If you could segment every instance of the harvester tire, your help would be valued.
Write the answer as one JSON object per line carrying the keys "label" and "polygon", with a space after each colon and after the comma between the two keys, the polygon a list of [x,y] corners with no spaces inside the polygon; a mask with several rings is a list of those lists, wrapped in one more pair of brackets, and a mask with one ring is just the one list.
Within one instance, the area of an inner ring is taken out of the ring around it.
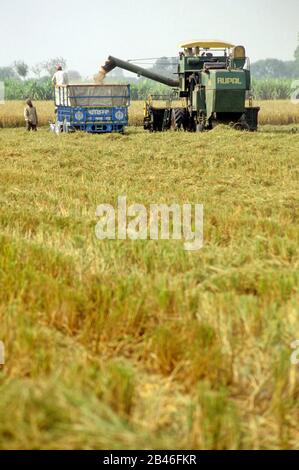
{"label": "harvester tire", "polygon": [[171,127],[175,130],[186,130],[187,126],[187,110],[184,108],[175,108],[172,110]]}
{"label": "harvester tire", "polygon": [[236,130],[245,131],[249,131],[250,129],[250,127],[246,121],[238,121],[240,122],[236,122],[233,126],[234,129]]}
{"label": "harvester tire", "polygon": [[204,132],[205,128],[203,124],[199,123],[197,123],[196,126],[196,132]]}

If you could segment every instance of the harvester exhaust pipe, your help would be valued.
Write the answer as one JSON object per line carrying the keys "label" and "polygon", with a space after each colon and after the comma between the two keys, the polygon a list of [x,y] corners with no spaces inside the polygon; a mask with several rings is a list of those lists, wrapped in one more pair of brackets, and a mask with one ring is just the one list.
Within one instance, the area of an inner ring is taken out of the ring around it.
{"label": "harvester exhaust pipe", "polygon": [[126,61],[116,58],[112,56],[109,56],[105,64],[101,70],[104,75],[110,72],[117,67],[147,78],[158,82],[166,85],[170,87],[177,88],[179,87],[179,80],[175,80],[153,72],[138,66]]}

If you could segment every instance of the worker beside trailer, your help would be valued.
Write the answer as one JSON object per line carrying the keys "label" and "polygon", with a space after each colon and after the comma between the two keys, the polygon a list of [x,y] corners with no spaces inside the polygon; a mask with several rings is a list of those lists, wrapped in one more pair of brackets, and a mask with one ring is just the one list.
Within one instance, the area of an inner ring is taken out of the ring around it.
{"label": "worker beside trailer", "polygon": [[29,131],[37,131],[38,119],[37,112],[35,107],[30,99],[26,99],[26,105],[24,109],[24,115],[26,126],[26,130]]}

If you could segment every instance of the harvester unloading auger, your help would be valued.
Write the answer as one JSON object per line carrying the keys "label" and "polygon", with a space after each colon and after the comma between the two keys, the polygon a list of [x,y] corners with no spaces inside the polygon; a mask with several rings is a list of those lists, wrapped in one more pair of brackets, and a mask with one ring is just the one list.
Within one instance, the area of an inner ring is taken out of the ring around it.
{"label": "harvester unloading auger", "polygon": [[246,95],[251,89],[251,77],[248,57],[247,59],[244,46],[237,46],[221,41],[214,40],[210,41],[196,41],[180,45],[183,50],[179,54],[177,79],[169,78],[120,59],[110,56],[102,69],[103,76],[118,67],[174,88],[179,98],[184,98],[186,102],[185,106],[177,107],[154,107],[151,101],[147,101],[144,123],[145,130],[158,131],[166,130],[172,127],[192,131],[200,131],[211,129],[219,123],[229,124],[237,129],[256,131],[258,124],[258,113],[260,108],[252,106],[251,99],[249,107],[246,107]]}

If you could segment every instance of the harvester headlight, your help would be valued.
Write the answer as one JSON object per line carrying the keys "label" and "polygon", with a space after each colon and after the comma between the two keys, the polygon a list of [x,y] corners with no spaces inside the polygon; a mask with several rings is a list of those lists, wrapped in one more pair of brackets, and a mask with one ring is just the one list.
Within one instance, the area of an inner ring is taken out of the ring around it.
{"label": "harvester headlight", "polygon": [[123,120],[124,118],[124,112],[123,112],[119,110],[119,112],[118,110],[115,114],[115,118],[118,120]]}

